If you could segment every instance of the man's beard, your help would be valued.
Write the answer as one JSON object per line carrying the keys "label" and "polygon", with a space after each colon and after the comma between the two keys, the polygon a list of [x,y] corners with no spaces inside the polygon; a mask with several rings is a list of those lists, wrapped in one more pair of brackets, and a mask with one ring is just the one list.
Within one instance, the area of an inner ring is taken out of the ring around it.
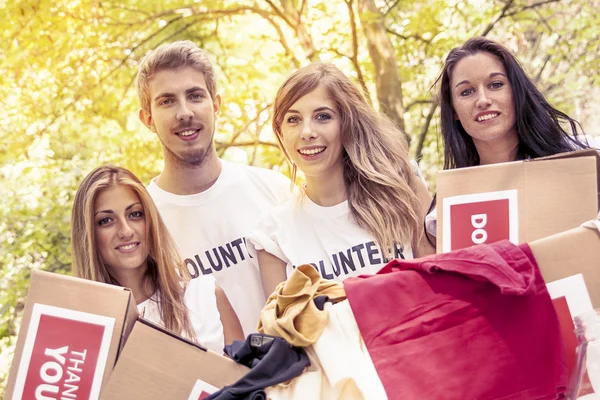
{"label": "man's beard", "polygon": [[202,165],[210,156],[213,151],[214,147],[214,143],[211,141],[208,147],[204,148],[185,151],[177,154],[170,150],[169,148],[165,147],[169,159],[178,167],[198,167]]}
{"label": "man's beard", "polygon": [[[199,167],[215,153],[214,135],[216,124],[214,124],[212,128],[210,141],[207,147],[203,148],[184,151],[176,153],[162,143],[165,155],[165,161],[168,159],[176,167],[184,168],[189,167]],[[203,130],[200,135],[207,134],[206,129]]]}

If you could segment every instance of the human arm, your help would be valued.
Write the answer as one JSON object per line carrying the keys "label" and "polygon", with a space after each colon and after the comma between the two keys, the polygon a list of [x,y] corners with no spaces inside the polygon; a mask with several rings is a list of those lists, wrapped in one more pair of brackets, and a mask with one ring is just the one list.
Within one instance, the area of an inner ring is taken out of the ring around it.
{"label": "human arm", "polygon": [[264,293],[267,299],[275,289],[277,285],[287,279],[286,272],[286,263],[274,255],[271,254],[264,250],[257,250],[257,259]]}
{"label": "human arm", "polygon": [[244,340],[244,334],[239,320],[224,291],[220,286],[216,285],[215,288],[215,293],[217,306],[220,316],[221,323],[223,327],[224,339],[225,344],[229,344],[236,340]]}

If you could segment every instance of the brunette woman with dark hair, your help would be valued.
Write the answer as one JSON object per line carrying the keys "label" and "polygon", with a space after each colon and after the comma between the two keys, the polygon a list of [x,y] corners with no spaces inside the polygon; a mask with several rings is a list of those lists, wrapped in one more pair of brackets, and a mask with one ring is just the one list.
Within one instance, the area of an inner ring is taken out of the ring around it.
{"label": "brunette woman with dark hair", "polygon": [[[444,142],[444,170],[513,161],[528,158],[536,158],[591,147],[584,135],[578,135],[578,122],[552,106],[544,97],[535,84],[527,75],[514,55],[502,45],[482,37],[475,37],[450,52],[438,80],[440,84],[441,129]],[[435,236],[435,211],[426,217],[426,231]]]}
{"label": "brunette woman with dark hair", "polygon": [[578,136],[577,121],[550,105],[531,79],[527,75],[515,57],[502,45],[482,37],[475,37],[450,52],[447,58],[440,79],[441,127],[445,145],[444,169],[458,168],[546,156],[581,148],[589,147],[584,138]]}

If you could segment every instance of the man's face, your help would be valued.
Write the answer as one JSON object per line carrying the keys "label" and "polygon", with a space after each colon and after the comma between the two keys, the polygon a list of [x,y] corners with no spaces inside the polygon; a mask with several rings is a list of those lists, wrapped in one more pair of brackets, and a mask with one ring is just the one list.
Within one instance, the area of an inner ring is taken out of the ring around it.
{"label": "man's face", "polygon": [[140,118],[144,124],[157,134],[165,152],[165,163],[172,163],[185,166],[197,166],[202,164],[204,160],[214,152],[213,138],[215,130],[216,117],[220,109],[221,99],[219,95],[212,99],[207,88],[203,73],[191,67],[158,71],[149,82],[150,102],[150,113],[144,110],[140,110]]}

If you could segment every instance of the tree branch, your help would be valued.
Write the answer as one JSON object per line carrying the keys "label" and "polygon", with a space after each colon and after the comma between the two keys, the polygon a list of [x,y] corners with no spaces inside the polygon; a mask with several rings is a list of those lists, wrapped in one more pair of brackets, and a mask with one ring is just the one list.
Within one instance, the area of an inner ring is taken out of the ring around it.
{"label": "tree branch", "polygon": [[[117,10],[126,11],[134,13],[143,14],[148,17],[151,17],[151,14],[149,12],[141,10],[131,7],[127,7],[122,4],[121,4],[106,8],[105,11]],[[102,5],[99,6],[102,8]]]}
{"label": "tree branch", "polygon": [[519,13],[527,10],[537,8],[544,5],[552,3],[560,2],[562,0],[546,0],[544,1],[543,1],[526,6],[523,7],[517,10],[505,14],[505,16],[513,16]]}
{"label": "tree branch", "polygon": [[345,58],[350,59],[353,57],[349,55],[344,53],[337,49],[332,47],[328,47],[327,50],[332,52],[336,54],[341,57]]}
{"label": "tree branch", "polygon": [[537,24],[535,25],[539,24],[539,21],[543,22],[543,23],[548,30],[548,31],[553,32],[554,32],[553,28],[552,27],[548,21],[547,18],[543,17],[537,9],[534,9],[534,13],[538,16]]}
{"label": "tree branch", "polygon": [[514,0],[508,0],[502,9],[492,21],[488,25],[481,34],[481,36],[487,36],[498,22],[504,18],[507,17],[513,16],[527,10],[539,8],[539,7],[547,4],[559,2],[561,0],[546,0],[542,1],[526,6],[522,7],[508,13],[509,8],[514,4]]}
{"label": "tree branch", "polygon": [[262,141],[247,141],[243,142],[231,143],[215,142],[216,150],[217,148],[218,151],[225,150],[230,147],[247,147],[251,146],[260,145],[272,147],[279,148],[279,145],[275,143]]}
{"label": "tree branch", "polygon": [[389,6],[388,6],[387,10],[383,13],[384,17],[386,17],[392,9],[396,7],[398,4],[400,0],[395,0],[393,4]]}
{"label": "tree branch", "polygon": [[285,12],[281,10],[270,0],[265,0],[267,4],[269,4],[271,7],[279,17],[283,19],[292,29],[296,30],[297,25],[292,22],[285,13]]}
{"label": "tree branch", "polygon": [[514,2],[514,0],[508,0],[502,9],[493,20],[489,23],[487,27],[482,31],[481,36],[487,36],[494,27],[499,21],[505,17],[508,10]]}
{"label": "tree branch", "polygon": [[269,22],[273,27],[276,31],[279,37],[279,41],[285,52],[291,59],[296,69],[300,67],[301,63],[296,56],[288,44],[283,31],[277,22],[270,17],[272,16],[266,15],[260,15]]}
{"label": "tree branch", "polygon": [[297,22],[300,23],[301,21],[300,19],[302,14],[303,14],[307,1],[306,0],[302,0],[302,2],[299,9],[298,14],[298,18]]}
{"label": "tree branch", "polygon": [[408,104],[405,108],[405,112],[407,112],[413,107],[420,104],[429,104],[433,103],[433,100],[429,99],[418,99]]}
{"label": "tree branch", "polygon": [[240,135],[246,131],[247,131],[251,124],[257,122],[260,118],[261,114],[266,110],[267,110],[273,105],[272,103],[268,103],[268,104],[259,111],[258,111],[256,115],[253,119],[248,121],[243,127],[236,132],[235,132],[230,141],[230,143],[236,142],[235,141]]}
{"label": "tree branch", "polygon": [[544,70],[548,64],[551,58],[551,56],[550,55],[546,55],[542,66],[539,70],[534,79],[534,81],[536,85],[539,84],[541,77],[542,74]]}
{"label": "tree branch", "polygon": [[37,16],[41,0],[38,0],[36,5],[32,6],[33,12],[34,11],[32,15],[26,20],[24,24],[21,25],[21,29],[17,30],[6,42],[6,43],[10,43],[22,33],[24,32],[24,31]]}
{"label": "tree branch", "polygon": [[358,46],[357,29],[355,16],[353,8],[353,0],[345,0],[346,5],[348,10],[349,17],[351,30],[352,46],[352,56],[348,58],[350,59],[357,74],[357,78],[359,82],[361,88],[366,99],[370,102],[370,95],[359,63],[358,58]]}
{"label": "tree branch", "polygon": [[428,130],[436,110],[438,106],[438,100],[432,103],[424,124],[419,135],[419,138],[415,155],[415,159],[419,160],[422,156],[422,152],[426,135],[427,135]]}
{"label": "tree branch", "polygon": [[431,39],[429,40],[425,39],[419,35],[418,34],[414,35],[408,35],[410,36],[403,35],[399,33],[388,27],[386,27],[386,31],[391,34],[403,40],[408,40],[410,39],[417,40],[426,44],[430,44],[431,43]]}

